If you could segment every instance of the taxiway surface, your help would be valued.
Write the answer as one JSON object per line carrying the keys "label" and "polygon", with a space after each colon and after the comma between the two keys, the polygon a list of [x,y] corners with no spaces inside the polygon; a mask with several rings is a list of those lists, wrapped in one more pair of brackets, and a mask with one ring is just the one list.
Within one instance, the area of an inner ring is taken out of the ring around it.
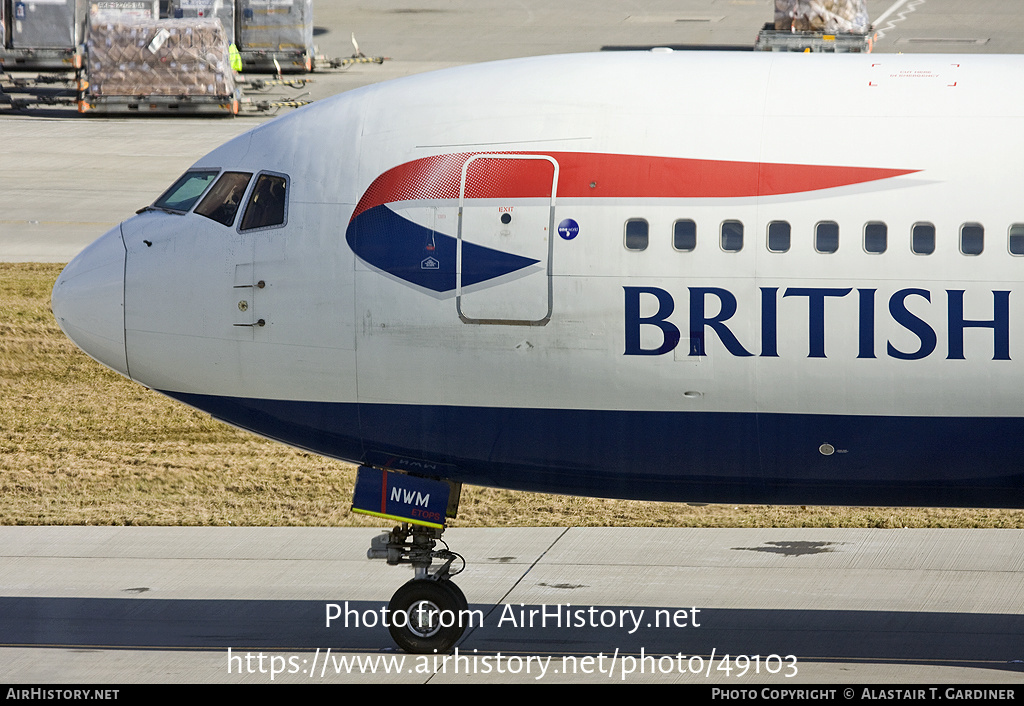
{"label": "taxiway surface", "polygon": [[[561,528],[449,529],[445,540],[468,561],[457,581],[480,616],[457,646],[467,663],[397,653],[385,627],[375,624],[393,591],[412,573],[365,558],[374,530],[346,528],[224,528],[0,527],[3,578],[0,582],[0,681],[20,683],[263,682],[505,683],[510,682],[663,682],[741,686],[822,683],[1024,683],[1024,530],[908,530]],[[326,623],[331,611],[345,616]]]}

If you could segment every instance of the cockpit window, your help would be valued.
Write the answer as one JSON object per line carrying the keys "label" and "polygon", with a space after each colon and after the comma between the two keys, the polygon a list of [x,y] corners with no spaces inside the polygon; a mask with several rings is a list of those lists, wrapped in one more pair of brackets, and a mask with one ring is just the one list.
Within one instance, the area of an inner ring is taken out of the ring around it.
{"label": "cockpit window", "polygon": [[246,189],[252,177],[252,173],[232,172],[225,172],[211,189],[208,194],[196,208],[195,213],[212,219],[229,227],[234,221]]}
{"label": "cockpit window", "polygon": [[286,177],[270,174],[260,174],[257,179],[256,183],[245,209],[240,226],[241,231],[284,225],[286,219],[287,197],[286,193],[287,181]]}
{"label": "cockpit window", "polygon": [[155,208],[184,212],[188,212],[219,174],[219,170],[188,171],[181,177],[166,191],[157,200],[154,204]]}

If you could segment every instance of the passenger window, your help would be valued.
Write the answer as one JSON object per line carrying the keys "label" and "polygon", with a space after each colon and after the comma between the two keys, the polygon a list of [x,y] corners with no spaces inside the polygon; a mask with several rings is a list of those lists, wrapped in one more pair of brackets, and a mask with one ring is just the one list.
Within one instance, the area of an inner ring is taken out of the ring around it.
{"label": "passenger window", "polygon": [[743,223],[737,220],[728,220],[721,223],[720,240],[721,248],[727,252],[739,252],[743,246]]}
{"label": "passenger window", "polygon": [[884,253],[887,248],[887,225],[883,222],[867,222],[864,228],[864,250],[869,253],[875,254]]}
{"label": "passenger window", "polygon": [[1009,251],[1012,255],[1019,256],[1024,256],[1024,224],[1014,224],[1010,226],[1008,237],[1008,243]]}
{"label": "passenger window", "polygon": [[974,223],[966,223],[961,226],[960,233],[960,249],[963,254],[974,256],[982,253],[984,245],[984,229],[980,224]]}
{"label": "passenger window", "polygon": [[696,226],[694,221],[690,220],[676,220],[673,225],[673,246],[676,250],[685,252],[694,251],[696,244]]}
{"label": "passenger window", "polygon": [[646,220],[640,219],[629,219],[625,225],[625,247],[630,250],[640,251],[646,249],[648,245],[648,224]]}
{"label": "passenger window", "polygon": [[912,229],[912,253],[923,255],[928,255],[933,253],[935,248],[935,228],[933,224],[929,223],[915,223]]}
{"label": "passenger window", "polygon": [[835,253],[838,249],[839,241],[839,227],[837,223],[829,221],[818,222],[815,228],[815,250],[820,253],[827,254]]}
{"label": "passenger window", "polygon": [[777,253],[782,253],[786,252],[790,249],[791,227],[789,223],[784,221],[773,221],[768,224],[768,239],[767,246],[769,251]]}
{"label": "passenger window", "polygon": [[287,181],[285,177],[267,174],[260,174],[257,179],[256,183],[245,209],[240,226],[241,231],[284,225],[286,221],[287,205]]}
{"label": "passenger window", "polygon": [[157,208],[183,212],[188,212],[218,175],[220,170],[204,170],[187,172],[181,177],[166,191],[160,196],[153,205]]}
{"label": "passenger window", "polygon": [[225,172],[220,178],[195,210],[196,214],[205,216],[226,226],[232,225],[247,187],[252,177],[252,173],[230,172]]}

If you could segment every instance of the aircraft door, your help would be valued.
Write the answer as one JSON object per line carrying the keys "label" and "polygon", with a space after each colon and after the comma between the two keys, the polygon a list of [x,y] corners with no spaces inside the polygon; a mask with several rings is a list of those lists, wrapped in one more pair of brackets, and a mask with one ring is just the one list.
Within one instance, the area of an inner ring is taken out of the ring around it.
{"label": "aircraft door", "polygon": [[520,325],[545,325],[550,319],[553,305],[550,280],[552,249],[551,240],[559,165],[552,157],[540,155],[484,155],[472,156],[463,166],[461,181],[457,256],[456,305],[461,321],[470,324]]}
{"label": "aircraft door", "polygon": [[243,243],[247,245],[246,258],[235,264],[233,289],[238,302],[234,327],[239,330],[238,337],[266,343],[281,337],[283,321],[275,314],[281,314],[280,297],[284,282],[295,278],[286,276],[284,249],[287,239],[281,231],[289,221],[287,198],[289,183],[286,175],[260,171],[255,176],[237,220],[237,233]]}

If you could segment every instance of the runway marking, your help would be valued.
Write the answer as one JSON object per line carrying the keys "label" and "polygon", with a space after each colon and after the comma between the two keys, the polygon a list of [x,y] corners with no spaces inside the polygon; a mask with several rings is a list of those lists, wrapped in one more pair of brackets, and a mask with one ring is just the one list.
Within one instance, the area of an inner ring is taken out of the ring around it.
{"label": "runway marking", "polygon": [[[907,15],[916,10],[917,7],[925,3],[927,0],[912,0],[905,11],[900,13],[898,17],[889,22],[887,26],[876,31],[875,40],[883,38],[888,30],[894,29],[896,23],[905,20]],[[909,1],[907,0],[898,0],[872,23],[876,27],[884,21],[901,7]]]}
{"label": "runway marking", "polygon": [[[513,583],[511,587],[502,595],[485,616],[485,620],[504,606],[505,602],[514,590],[524,581],[526,577],[538,564],[543,558],[558,542],[564,538],[571,528],[566,526],[559,535],[550,544],[526,569]],[[476,629],[476,626],[471,626],[460,640],[459,644],[465,643]]]}

